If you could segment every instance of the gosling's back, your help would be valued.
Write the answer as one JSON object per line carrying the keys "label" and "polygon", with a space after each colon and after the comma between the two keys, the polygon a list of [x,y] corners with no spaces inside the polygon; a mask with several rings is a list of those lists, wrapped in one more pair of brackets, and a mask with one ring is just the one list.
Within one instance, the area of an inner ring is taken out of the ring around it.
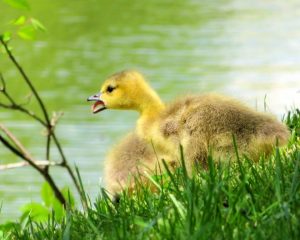
{"label": "gosling's back", "polygon": [[203,162],[205,162],[208,151],[212,150],[219,155],[225,155],[233,152],[233,134],[235,137],[240,151],[244,153],[248,153],[255,159],[258,151],[269,153],[278,140],[279,145],[287,143],[289,132],[286,126],[278,121],[273,117],[265,113],[258,112],[242,104],[234,99],[214,94],[207,94],[207,95],[187,97],[177,100],[169,106],[161,117],[161,133],[168,139],[172,139],[176,143],[176,139],[183,145],[189,158]]}

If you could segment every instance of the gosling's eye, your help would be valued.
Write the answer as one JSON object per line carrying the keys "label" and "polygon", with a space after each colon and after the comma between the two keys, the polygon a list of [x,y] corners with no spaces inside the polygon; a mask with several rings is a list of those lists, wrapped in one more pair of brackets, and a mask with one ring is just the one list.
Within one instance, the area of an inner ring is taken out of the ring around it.
{"label": "gosling's eye", "polygon": [[111,93],[115,88],[116,87],[110,86],[107,87],[107,92]]}

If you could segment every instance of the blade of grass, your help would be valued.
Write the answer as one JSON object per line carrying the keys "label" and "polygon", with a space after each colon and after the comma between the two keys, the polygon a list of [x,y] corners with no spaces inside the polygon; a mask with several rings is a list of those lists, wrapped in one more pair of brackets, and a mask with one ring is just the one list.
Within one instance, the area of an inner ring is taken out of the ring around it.
{"label": "blade of grass", "polygon": [[76,165],[75,168],[76,173],[79,183],[80,189],[79,193],[81,194],[81,200],[82,206],[85,211],[87,211],[89,204],[88,206],[87,196],[84,189],[81,177],[79,170],[79,169]]}
{"label": "blade of grass", "polygon": [[180,201],[177,200],[174,195],[170,193],[169,196],[173,203],[176,208],[177,211],[182,219],[183,220],[185,219],[186,213],[187,212],[183,205],[182,205]]}
{"label": "blade of grass", "polygon": [[289,193],[290,197],[289,196],[291,202],[292,200],[292,199],[295,195],[297,191],[298,190],[300,185],[299,176],[299,168],[300,156],[300,152],[297,153],[297,154],[295,167],[293,175],[292,182],[290,190],[290,195]]}
{"label": "blade of grass", "polygon": [[168,176],[170,177],[171,181],[173,184],[173,185],[178,193],[180,192],[180,190],[178,186],[178,183],[176,182],[174,174],[171,172],[165,160],[163,158],[162,160],[163,164]]}

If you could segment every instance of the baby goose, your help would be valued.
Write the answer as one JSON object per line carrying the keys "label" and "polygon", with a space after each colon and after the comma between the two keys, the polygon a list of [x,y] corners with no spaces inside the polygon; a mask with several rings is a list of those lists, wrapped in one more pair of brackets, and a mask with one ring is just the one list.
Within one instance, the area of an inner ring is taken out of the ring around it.
{"label": "baby goose", "polygon": [[284,125],[272,117],[264,113],[260,113],[247,107],[235,100],[227,97],[213,94],[208,94],[200,96],[191,96],[180,99],[166,106],[155,92],[147,83],[141,74],[135,71],[125,71],[115,74],[108,78],[101,87],[100,93],[88,98],[89,101],[96,101],[92,108],[95,114],[105,109],[135,110],[139,112],[140,116],[137,122],[136,133],[138,137],[147,143],[153,145],[159,159],[165,159],[170,165],[174,165],[179,158],[178,147],[180,143],[183,147],[187,166],[191,171],[191,166],[196,163],[201,163],[205,168],[208,153],[211,152],[215,158],[221,157],[232,156],[234,152],[233,143],[233,136],[235,136],[239,152],[247,154],[255,161],[261,153],[267,154],[271,152],[276,142],[280,145],[285,144],[289,137],[289,131]]}

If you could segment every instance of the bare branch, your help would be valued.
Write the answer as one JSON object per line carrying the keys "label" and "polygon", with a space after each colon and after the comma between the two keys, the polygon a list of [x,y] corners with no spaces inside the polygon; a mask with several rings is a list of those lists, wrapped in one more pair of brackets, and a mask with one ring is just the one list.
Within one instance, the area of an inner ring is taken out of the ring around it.
{"label": "bare branch", "polygon": [[11,105],[7,105],[7,104],[0,103],[0,107],[3,108],[10,109],[11,107]]}
{"label": "bare branch", "polygon": [[42,167],[36,164],[35,161],[24,147],[16,137],[2,125],[0,125],[1,126],[1,130],[7,135],[14,144],[20,148],[20,150],[15,147],[10,143],[0,134],[0,142],[1,142],[9,149],[15,154],[24,160],[41,174],[49,184],[53,190],[54,193],[56,197],[61,203],[64,206],[66,206],[66,200],[48,172]]}
{"label": "bare branch", "polygon": [[60,112],[62,111],[58,112],[53,112],[51,120],[51,125],[54,127],[57,125],[60,119],[64,114],[64,112]]}
{"label": "bare branch", "polygon": [[4,78],[2,74],[3,73],[0,73],[0,77],[2,85],[1,89],[0,87],[0,93],[1,91],[12,104],[14,103],[14,102],[13,98],[7,93],[6,88],[6,83]]}
{"label": "bare branch", "polygon": [[[49,162],[50,160],[50,155],[51,139],[51,135],[49,132],[47,135],[46,150],[46,158]],[[45,171],[48,172],[49,170],[49,165],[45,166]]]}
{"label": "bare branch", "polygon": [[2,74],[0,72],[0,77],[2,84],[2,88],[0,88],[0,91],[3,93],[10,103],[11,104],[6,104],[0,103],[0,107],[8,109],[17,110],[21,112],[26,114],[32,118],[33,118],[42,124],[43,126],[47,127],[47,125],[41,118],[37,116],[31,111],[23,107],[22,106],[21,104],[17,104],[14,100],[6,90],[6,83],[4,78]]}
{"label": "bare branch", "polygon": [[9,138],[10,139],[11,139],[13,143],[17,146],[24,157],[33,161],[34,161],[31,155],[26,149],[14,135],[2,124],[0,122],[0,130],[2,130]]}
{"label": "bare branch", "polygon": [[[16,155],[26,161],[31,161],[27,159],[26,158],[18,149],[17,149],[11,144],[0,134],[0,142],[2,142],[2,144],[10,150]],[[40,167],[36,168],[37,167],[33,165],[33,167],[39,171],[42,170],[38,168]]]}
{"label": "bare branch", "polygon": [[[6,90],[6,86],[5,81],[2,75],[0,76],[2,85],[1,91],[6,97],[10,104],[6,104],[0,103],[0,107],[13,110],[17,110],[29,116],[37,121],[45,127],[47,131],[46,152],[46,160],[50,161],[50,152],[52,139],[61,157],[61,161],[59,165],[66,168],[77,190],[82,199],[83,195],[77,179],[72,169],[68,163],[60,143],[57,138],[55,133],[54,128],[60,116],[60,115],[55,116],[50,120],[49,115],[45,105],[37,91],[29,78],[10,50],[7,43],[0,38],[0,42],[3,46],[9,58],[12,62],[19,72],[34,96],[38,103],[43,114],[44,118],[41,118],[37,116],[32,112],[21,105],[16,103]],[[65,205],[65,200],[58,188],[49,174],[48,169],[52,164],[45,165],[43,168],[35,163],[30,155],[17,139],[12,139],[13,134],[8,135],[6,134],[10,139],[17,147],[13,146],[10,142],[0,135],[0,141],[9,149],[15,154],[20,157],[27,162],[42,174],[43,176],[50,185],[59,201],[60,201]]]}
{"label": "bare branch", "polygon": [[6,84],[3,77],[2,73],[0,73],[0,79],[2,86],[0,87],[0,91],[3,92],[4,92],[6,88]]}
{"label": "bare branch", "polygon": [[[48,114],[47,110],[43,102],[35,88],[21,66],[15,58],[12,53],[8,47],[7,43],[0,38],[0,40],[6,51],[10,59],[16,67],[29,87],[39,104],[44,116],[45,120],[45,124],[42,125],[46,126],[49,133],[53,138],[55,143],[62,158],[62,162],[66,165],[66,159],[62,149],[55,135],[54,131],[52,131],[52,128],[51,121]],[[49,152],[46,147],[46,157],[50,158],[50,152]],[[22,109],[24,113],[24,108],[19,107],[19,110]],[[80,186],[77,184],[76,184],[76,185]]]}
{"label": "bare branch", "polygon": [[32,84],[29,78],[15,58],[12,54],[12,53],[8,47],[7,43],[2,39],[0,37],[0,40],[6,51],[10,59],[16,67],[29,87],[41,107],[41,109],[43,113],[48,126],[51,126],[49,117],[47,111],[43,102],[38,93]]}
{"label": "bare branch", "polygon": [[[0,165],[0,171],[3,170],[5,170],[17,168],[28,166],[30,166],[30,164],[29,163],[24,161],[24,162],[13,163]],[[33,162],[35,163],[34,164],[41,167],[50,166],[59,166],[59,164],[55,162],[46,160],[37,160]]]}
{"label": "bare branch", "polygon": [[42,125],[45,127],[47,127],[47,125],[41,118],[37,116],[32,112],[25,108],[19,105],[14,105],[10,108],[14,110],[19,110],[19,111],[24,113],[31,117],[32,118],[36,120]]}
{"label": "bare branch", "polygon": [[10,109],[12,110],[19,111],[38,121],[39,123],[45,127],[46,127],[46,123],[40,118],[34,114],[34,113],[30,111],[25,108],[24,108],[19,105],[13,104],[8,104],[10,105],[6,104],[0,103],[0,108]]}
{"label": "bare branch", "polygon": [[25,102],[21,103],[20,106],[24,106],[29,104],[31,101],[33,95],[31,93],[26,96],[25,97]]}

